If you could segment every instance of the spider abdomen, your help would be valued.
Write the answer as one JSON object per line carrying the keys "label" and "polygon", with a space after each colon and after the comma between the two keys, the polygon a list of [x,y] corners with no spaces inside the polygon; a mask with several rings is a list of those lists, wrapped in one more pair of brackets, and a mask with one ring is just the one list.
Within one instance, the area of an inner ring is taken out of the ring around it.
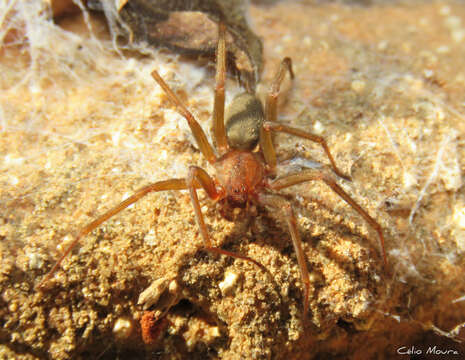
{"label": "spider abdomen", "polygon": [[262,103],[260,101],[256,96],[248,93],[243,93],[236,96],[226,110],[225,115],[225,126],[227,134],[227,140],[230,147],[234,149],[243,150],[253,150],[258,143],[259,139],[260,129],[264,120],[264,115]]}

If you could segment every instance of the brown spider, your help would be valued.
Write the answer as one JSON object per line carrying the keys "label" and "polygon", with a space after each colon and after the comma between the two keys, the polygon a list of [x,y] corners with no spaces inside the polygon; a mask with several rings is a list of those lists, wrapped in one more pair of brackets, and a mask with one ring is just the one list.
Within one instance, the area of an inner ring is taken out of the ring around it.
{"label": "brown spider", "polygon": [[[387,263],[381,226],[363,209],[324,171],[316,169],[306,170],[274,180],[277,162],[276,156],[271,136],[272,131],[282,132],[307,139],[320,144],[328,157],[334,172],[342,178],[349,179],[337,167],[324,138],[277,122],[277,100],[281,84],[287,71],[294,78],[291,61],[289,57],[284,58],[268,92],[264,112],[262,104],[255,95],[245,92],[235,97],[227,110],[225,122],[225,86],[226,66],[225,25],[220,23],[217,50],[216,81],[213,115],[213,136],[220,156],[216,155],[204,132],[195,118],[154,69],[152,75],[181,115],[186,119],[201,152],[216,169],[216,178],[210,177],[204,169],[190,165],[187,177],[182,179],[171,179],[150,184],[138,190],[131,196],[84,227],[39,284],[39,288],[49,280],[64,259],[81,238],[88,234],[108,219],[151,192],[188,189],[194,209],[196,220],[207,251],[247,260],[261,266],[259,262],[240,254],[213,247],[201,211],[196,189],[203,188],[211,200],[220,203],[222,209],[221,213],[226,219],[233,220],[241,208],[246,215],[256,204],[275,209],[284,213],[296,254],[304,288],[304,319],[307,314],[310,284],[308,271],[300,237],[292,207],[289,202],[277,193],[278,190],[311,180],[323,181],[346,202],[358,212],[379,235],[385,266]],[[261,151],[254,151],[258,144]]]}

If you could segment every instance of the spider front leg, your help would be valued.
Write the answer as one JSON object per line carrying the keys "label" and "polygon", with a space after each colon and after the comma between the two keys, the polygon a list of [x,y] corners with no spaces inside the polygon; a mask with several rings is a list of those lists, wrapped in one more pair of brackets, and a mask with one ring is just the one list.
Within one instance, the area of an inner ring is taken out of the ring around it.
{"label": "spider front leg", "polygon": [[171,190],[182,190],[187,189],[187,184],[185,179],[171,179],[150,184],[138,190],[131,196],[120,203],[100,216],[80,230],[77,236],[65,250],[51,269],[37,286],[37,288],[41,288],[52,276],[65,258],[77,244],[79,240],[91,232],[103,223],[126,208],[151,192]]}
{"label": "spider front leg", "polygon": [[373,229],[377,232],[381,246],[385,268],[387,269],[387,258],[385,250],[383,233],[380,224],[375,220],[348,194],[327,174],[321,170],[314,169],[310,170],[305,170],[296,174],[283,177],[268,184],[269,188],[274,190],[278,190],[304,182],[316,180],[324,182],[349,205],[360,214]]}
{"label": "spider front leg", "polygon": [[[291,58],[287,57],[282,60],[279,69],[270,87],[267,97],[265,107],[265,115],[266,121],[276,121],[277,117],[277,102],[281,84],[284,79],[287,70],[288,70],[292,81],[294,78],[294,74],[292,68],[292,63]],[[263,152],[266,164],[267,164],[271,173],[275,175],[275,171],[277,162],[276,155],[273,144],[270,131],[266,131],[262,124],[260,131],[260,146]]]}
{"label": "spider front leg", "polygon": [[214,97],[213,122],[213,135],[216,141],[216,144],[220,153],[226,152],[229,148],[227,140],[224,122],[225,98],[225,87],[226,65],[226,56],[225,33],[225,25],[221,21],[218,26],[218,42],[216,56],[216,81]]}
{"label": "spider front leg", "polygon": [[198,146],[200,151],[211,164],[215,163],[216,159],[213,148],[210,144],[203,130],[198,122],[187,108],[171,89],[161,77],[155,69],[151,74],[155,80],[165,92],[169,99],[176,108],[179,113],[186,119],[194,137]]}
{"label": "spider front leg", "polygon": [[291,204],[286,200],[277,195],[275,195],[260,193],[257,200],[262,204],[270,207],[277,211],[282,210],[284,211],[286,222],[288,226],[292,241],[297,258],[301,276],[301,280],[304,287],[304,305],[303,318],[305,319],[308,311],[308,307],[310,291],[310,281],[304,253],[302,247],[302,243],[295,216]]}
{"label": "spider front leg", "polygon": [[201,235],[204,241],[205,250],[215,253],[237,258],[251,262],[263,269],[265,267],[258,262],[246,256],[218,248],[213,246],[201,211],[196,188],[200,186],[206,191],[211,200],[217,200],[221,198],[222,195],[216,189],[215,183],[205,170],[196,166],[190,166],[187,179],[187,184],[194,209],[196,220],[200,230]]}

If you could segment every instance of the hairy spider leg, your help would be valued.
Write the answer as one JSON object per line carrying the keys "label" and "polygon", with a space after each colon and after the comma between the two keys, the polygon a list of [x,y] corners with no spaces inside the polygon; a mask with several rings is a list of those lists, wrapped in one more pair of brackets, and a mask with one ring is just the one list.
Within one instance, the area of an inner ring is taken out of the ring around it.
{"label": "hairy spider leg", "polygon": [[271,131],[278,131],[310,140],[321,145],[329,160],[335,173],[346,180],[350,180],[349,176],[343,174],[336,165],[325,139],[323,137],[306,132],[300,129],[277,123],[277,101],[281,85],[287,69],[289,71],[291,79],[294,79],[294,74],[292,68],[292,63],[290,58],[286,57],[282,61],[279,69],[270,87],[267,97],[265,107],[265,116],[266,120],[261,129],[260,136],[260,144],[263,151],[264,157],[271,173],[275,175],[277,160],[276,155],[271,136]]}
{"label": "hairy spider leg", "polygon": [[314,180],[321,181],[325,183],[349,205],[360,214],[373,229],[377,232],[381,246],[385,268],[387,269],[387,258],[384,243],[384,238],[380,224],[375,220],[348,194],[336,183],[334,179],[324,172],[317,169],[308,169],[295,174],[289,175],[273,181],[268,184],[271,189],[278,190],[292,186],[301,183]]}
{"label": "hairy spider leg", "polygon": [[261,204],[274,208],[276,210],[283,210],[286,221],[288,226],[295,252],[296,253],[302,282],[304,287],[304,306],[303,316],[305,320],[308,310],[309,299],[310,291],[310,281],[304,253],[302,247],[302,242],[293,210],[291,204],[286,200],[276,194],[270,195],[271,194],[260,193],[258,199]]}
{"label": "hairy spider leg", "polygon": [[188,188],[187,184],[185,179],[170,179],[150,184],[139,189],[134,194],[100,216],[81,229],[77,236],[65,250],[51,269],[37,286],[40,289],[52,276],[56,271],[64,259],[78,243],[80,239],[84,237],[110,218],[117,214],[149,193],[153,192],[171,190],[183,190]]}
{"label": "hairy spider leg", "polygon": [[[280,90],[280,87],[284,79],[287,70],[289,73],[292,81],[294,78],[294,74],[292,68],[292,61],[289,57],[285,57],[282,61],[278,70],[270,86],[267,96],[265,107],[265,119],[268,121],[277,121],[277,101]],[[266,131],[262,126],[260,130],[260,145],[266,162],[272,175],[275,175],[277,160],[272,140],[270,131]]]}
{"label": "hairy spider leg", "polygon": [[228,151],[229,147],[227,140],[224,121],[225,103],[225,87],[226,65],[226,55],[225,32],[225,26],[223,22],[220,22],[218,29],[218,42],[216,54],[216,82],[214,96],[213,123],[213,135],[215,139],[216,145],[220,153],[224,153]]}
{"label": "hairy spider leg", "polygon": [[173,105],[175,106],[179,114],[180,114],[186,119],[194,137],[198,146],[200,151],[211,164],[216,163],[216,157],[213,148],[210,144],[203,130],[200,125],[191,113],[187,108],[160,76],[156,70],[152,71],[151,75],[164,91]]}
{"label": "hairy spider leg", "polygon": [[223,196],[216,188],[215,183],[205,170],[196,166],[190,166],[187,179],[186,179],[190,194],[191,199],[194,209],[196,220],[200,230],[201,235],[204,241],[204,246],[205,250],[215,253],[224,255],[252,262],[259,267],[265,270],[263,265],[253,259],[238,253],[232,252],[215,247],[212,246],[212,243],[201,211],[196,188],[200,185],[211,199],[215,201],[219,199]]}
{"label": "hairy spider leg", "polygon": [[319,144],[322,146],[331,164],[333,170],[338,176],[343,178],[347,180],[351,180],[350,177],[342,173],[336,165],[325,139],[323,137],[306,132],[300,129],[283,124],[266,121],[263,125],[265,132],[276,131],[283,132],[292,135],[310,140]]}

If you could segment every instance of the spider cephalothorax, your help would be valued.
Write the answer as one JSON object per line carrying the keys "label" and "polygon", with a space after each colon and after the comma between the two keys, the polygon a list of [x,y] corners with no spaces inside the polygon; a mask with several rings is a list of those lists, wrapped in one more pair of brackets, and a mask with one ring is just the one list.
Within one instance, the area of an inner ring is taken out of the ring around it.
{"label": "spider cephalothorax", "polygon": [[218,201],[221,215],[229,221],[239,221],[251,214],[251,209],[255,209],[255,205],[258,200],[258,192],[262,190],[265,185],[265,168],[263,165],[263,160],[259,153],[253,153],[249,151],[236,150],[229,152],[219,159],[215,166],[217,173],[217,179],[220,197]]}

